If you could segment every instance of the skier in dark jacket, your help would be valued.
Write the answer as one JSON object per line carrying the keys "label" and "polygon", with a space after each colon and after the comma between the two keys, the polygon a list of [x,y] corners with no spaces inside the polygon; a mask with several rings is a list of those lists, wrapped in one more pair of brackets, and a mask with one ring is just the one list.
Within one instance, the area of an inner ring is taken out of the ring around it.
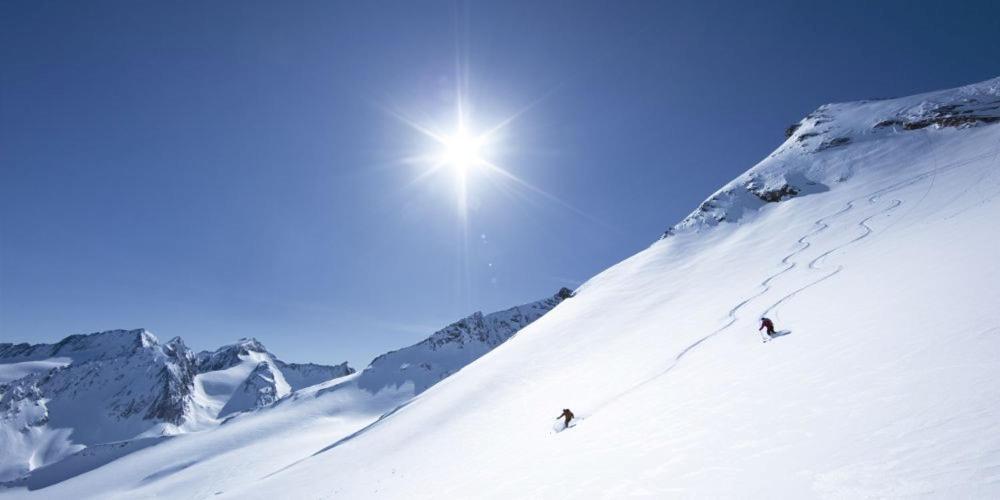
{"label": "skier in dark jacket", "polygon": [[570,421],[574,418],[574,414],[568,409],[563,409],[561,415],[556,418],[556,420],[561,418],[565,418],[564,429],[568,428]]}
{"label": "skier in dark jacket", "polygon": [[769,336],[775,334],[774,324],[769,318],[763,317],[761,319],[761,325],[758,331],[762,330],[766,328],[766,332]]}

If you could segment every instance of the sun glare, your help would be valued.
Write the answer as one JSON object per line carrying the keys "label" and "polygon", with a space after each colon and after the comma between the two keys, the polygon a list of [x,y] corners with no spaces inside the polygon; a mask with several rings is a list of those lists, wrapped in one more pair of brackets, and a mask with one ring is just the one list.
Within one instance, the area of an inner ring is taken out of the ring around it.
{"label": "sun glare", "polygon": [[412,120],[405,115],[387,108],[385,110],[432,142],[432,149],[413,155],[407,159],[411,164],[419,166],[421,171],[409,184],[412,185],[434,177],[439,174],[449,173],[454,185],[458,213],[464,225],[467,221],[471,186],[484,179],[510,193],[510,185],[534,193],[590,219],[591,217],[554,196],[527,182],[497,163],[492,156],[498,153],[503,137],[503,130],[544,99],[540,98],[489,127],[473,127],[464,93],[458,92],[452,133],[447,133],[437,124]]}
{"label": "sun glare", "polygon": [[471,135],[465,130],[461,128],[458,132],[451,136],[446,137],[443,142],[444,150],[443,159],[445,163],[456,169],[464,171],[476,166],[483,162],[481,155],[482,139]]}

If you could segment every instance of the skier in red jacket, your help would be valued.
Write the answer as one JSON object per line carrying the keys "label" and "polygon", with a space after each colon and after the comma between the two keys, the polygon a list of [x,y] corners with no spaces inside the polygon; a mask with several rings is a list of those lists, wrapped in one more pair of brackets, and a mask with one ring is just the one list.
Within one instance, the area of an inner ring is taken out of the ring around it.
{"label": "skier in red jacket", "polygon": [[762,330],[766,328],[766,332],[769,336],[775,334],[774,324],[769,318],[763,317],[761,319],[761,325],[758,331]]}

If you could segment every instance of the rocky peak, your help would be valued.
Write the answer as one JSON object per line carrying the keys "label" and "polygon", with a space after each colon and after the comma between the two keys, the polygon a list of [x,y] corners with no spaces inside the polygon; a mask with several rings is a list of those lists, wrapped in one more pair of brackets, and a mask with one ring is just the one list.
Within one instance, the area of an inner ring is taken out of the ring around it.
{"label": "rocky peak", "polygon": [[79,362],[101,359],[109,359],[130,355],[140,350],[159,348],[158,339],[145,329],[135,329],[133,330],[112,330],[87,334],[79,334],[71,335],[54,344],[0,344],[0,358],[9,361],[28,361],[56,357],[67,357]]}
{"label": "rocky peak", "polygon": [[194,362],[194,355],[181,338],[182,337],[175,337],[163,345],[163,351],[168,357],[191,364]]}
{"label": "rocky peak", "polygon": [[222,417],[244,411],[256,409],[270,405],[291,392],[291,388],[284,378],[282,373],[266,360],[258,363],[254,369],[230,398],[218,416]]}
{"label": "rocky peak", "polygon": [[265,353],[267,351],[264,345],[255,338],[251,337],[247,338],[242,338],[232,345],[235,348],[239,349],[241,354],[245,355],[251,352]]}
{"label": "rocky peak", "polygon": [[376,392],[386,387],[399,387],[409,382],[413,384],[415,393],[419,393],[490,351],[573,295],[571,290],[562,287],[555,295],[541,300],[485,315],[481,312],[477,312],[436,332],[426,339],[409,347],[381,355],[371,362],[358,379],[358,386],[371,392]]}
{"label": "rocky peak", "polygon": [[259,353],[266,354],[267,351],[264,345],[254,338],[241,338],[235,343],[223,346],[214,351],[203,351],[198,354],[195,361],[199,372],[227,369],[240,363],[244,357],[248,356],[252,353]]}

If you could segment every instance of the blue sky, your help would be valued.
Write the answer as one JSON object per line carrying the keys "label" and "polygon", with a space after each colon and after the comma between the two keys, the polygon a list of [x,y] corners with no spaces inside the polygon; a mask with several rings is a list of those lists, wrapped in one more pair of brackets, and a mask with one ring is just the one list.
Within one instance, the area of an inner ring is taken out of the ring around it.
{"label": "blue sky", "polygon": [[[346,359],[361,367],[380,352],[407,345],[476,310],[492,311],[551,295],[562,286],[574,286],[646,246],[718,187],[754,164],[782,141],[784,128],[825,102],[896,96],[961,85],[1000,75],[1000,9],[993,2],[863,2],[758,4],[695,2],[76,2],[10,1],[0,4],[0,341],[54,341],[69,334],[146,326],[163,339],[181,335],[194,349],[210,348],[253,335],[290,361],[334,362]],[[407,125],[398,116],[450,133],[462,73],[471,128],[482,130],[522,110],[484,155],[537,190],[473,168],[468,175],[468,208],[463,219],[455,203],[455,176],[450,168],[420,178],[427,165],[404,160],[438,151],[435,142]]]}

